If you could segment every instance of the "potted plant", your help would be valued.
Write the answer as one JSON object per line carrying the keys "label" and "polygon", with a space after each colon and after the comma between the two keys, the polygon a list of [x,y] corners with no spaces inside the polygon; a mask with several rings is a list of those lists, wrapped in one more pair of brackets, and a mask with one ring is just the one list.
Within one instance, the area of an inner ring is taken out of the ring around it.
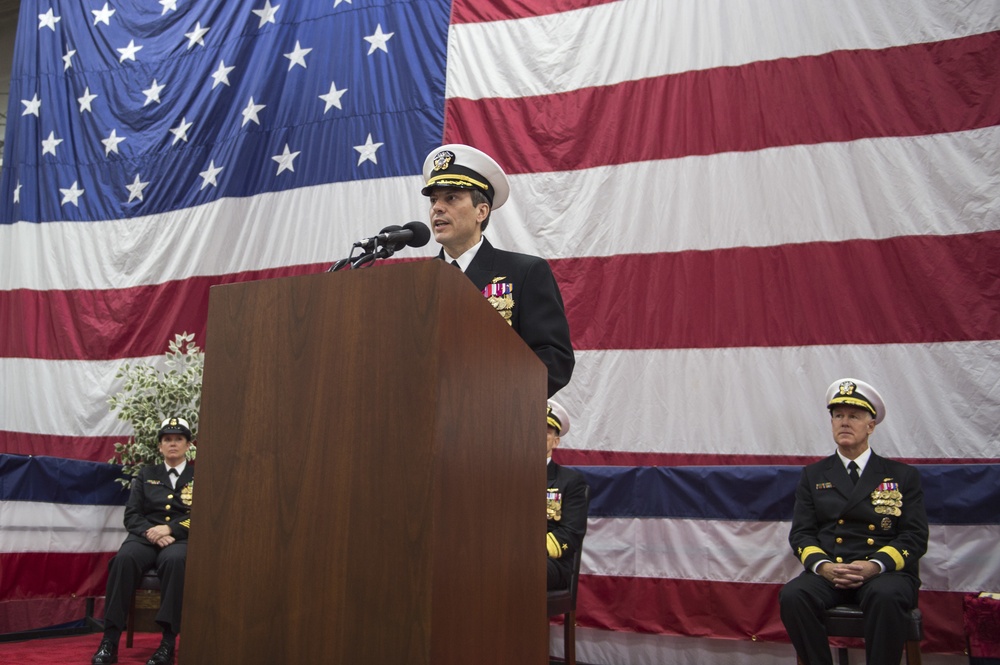
{"label": "potted plant", "polygon": [[[204,363],[204,354],[194,342],[194,335],[185,332],[177,335],[170,341],[162,364],[166,369],[162,370],[145,361],[122,364],[115,378],[124,379],[123,389],[109,399],[110,411],[117,411],[117,418],[130,424],[133,432],[126,442],[114,442],[115,455],[109,462],[122,464],[123,476],[119,481],[127,486],[143,466],[160,461],[157,436],[162,420],[174,416],[186,419],[190,425],[193,437],[197,438],[198,424]],[[195,459],[196,446],[192,445],[188,454],[188,459]]]}

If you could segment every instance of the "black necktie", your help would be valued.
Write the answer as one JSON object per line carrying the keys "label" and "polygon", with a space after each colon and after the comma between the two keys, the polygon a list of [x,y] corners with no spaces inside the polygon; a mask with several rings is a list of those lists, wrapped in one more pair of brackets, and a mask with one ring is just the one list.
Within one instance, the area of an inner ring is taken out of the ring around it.
{"label": "black necktie", "polygon": [[176,484],[176,481],[179,476],[179,474],[176,468],[170,468],[168,472],[168,476],[170,476],[170,481],[173,488]]}
{"label": "black necktie", "polygon": [[856,485],[859,479],[859,467],[856,462],[850,461],[848,465],[849,475],[850,480],[851,478],[852,485]]}
{"label": "black necktie", "polygon": [[452,265],[460,270],[461,270],[461,267],[457,261],[458,260],[453,260],[451,261],[451,265]]}

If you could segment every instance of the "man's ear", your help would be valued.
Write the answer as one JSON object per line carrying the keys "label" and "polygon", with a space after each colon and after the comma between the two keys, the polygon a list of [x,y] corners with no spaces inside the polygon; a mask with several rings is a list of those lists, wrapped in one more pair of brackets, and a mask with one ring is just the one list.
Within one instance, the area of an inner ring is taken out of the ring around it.
{"label": "man's ear", "polygon": [[477,222],[483,222],[489,216],[490,212],[490,207],[487,203],[482,203],[477,206]]}

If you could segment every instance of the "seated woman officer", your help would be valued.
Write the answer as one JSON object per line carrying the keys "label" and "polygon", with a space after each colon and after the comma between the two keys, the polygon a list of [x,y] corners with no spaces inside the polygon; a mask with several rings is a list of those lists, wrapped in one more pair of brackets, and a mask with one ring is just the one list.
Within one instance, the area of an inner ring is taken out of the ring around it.
{"label": "seated woman officer", "polygon": [[105,630],[98,650],[92,658],[92,665],[103,665],[117,662],[118,643],[126,622],[126,614],[132,595],[146,571],[155,568],[161,583],[161,605],[155,619],[164,632],[161,643],[146,665],[169,665],[174,663],[176,637],[180,630],[180,624],[187,544],[193,495],[194,466],[186,463],[186,455],[191,446],[192,434],[187,420],[175,417],[164,420],[158,433],[159,449],[164,462],[144,467],[132,482],[130,496],[124,512],[124,523],[129,534],[110,564],[106,591]]}

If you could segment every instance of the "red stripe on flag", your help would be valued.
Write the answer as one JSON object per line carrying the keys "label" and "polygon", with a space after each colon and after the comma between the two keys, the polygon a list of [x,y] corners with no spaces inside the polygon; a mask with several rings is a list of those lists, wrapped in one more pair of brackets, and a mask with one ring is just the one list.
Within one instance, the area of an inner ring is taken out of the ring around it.
{"label": "red stripe on flag", "polygon": [[[29,599],[14,601],[0,601],[0,635],[48,628],[80,620],[87,616],[87,598],[75,598],[41,599]],[[15,653],[20,649],[28,649],[24,642],[6,643],[0,640],[0,662],[11,663],[20,662],[8,658],[7,653]],[[104,599],[96,597],[92,617],[100,617],[104,615]],[[41,658],[37,644],[32,642],[33,647],[32,653]],[[36,664],[45,661],[35,660]],[[92,638],[88,637],[88,642],[92,642]]]}
{"label": "red stripe on flag", "polygon": [[0,430],[0,452],[12,454],[34,456],[47,456],[105,463],[114,456],[114,442],[126,442],[127,436],[68,436],[30,433]]}
{"label": "red stripe on flag", "polygon": [[28,552],[15,553],[0,553],[0,600],[15,600],[29,598],[62,598],[80,596],[104,596],[108,563],[113,556],[114,552],[81,553]]}
{"label": "red stripe on flag", "polygon": [[[780,620],[778,606],[779,585],[675,579],[582,575],[579,583],[577,617],[578,625],[615,631],[777,642],[788,642],[787,634]],[[962,653],[965,646],[961,604],[963,593],[922,590],[919,596],[925,635],[922,648],[925,653]]]}
{"label": "red stripe on flag", "polygon": [[[952,342],[997,339],[1000,321],[1000,230],[953,236],[908,236],[875,241],[868,240],[556,260],[552,262],[564,299],[576,349],[646,349]],[[323,266],[295,266],[287,268],[193,279],[113,291],[0,291],[0,320],[20,321],[0,343],[0,357],[63,359],[107,359],[150,356],[163,353],[175,333],[188,330],[203,342],[210,286],[259,278],[318,272]]]}
{"label": "red stripe on flag", "polygon": [[476,23],[525,18],[560,13],[620,1],[618,0],[546,0],[542,2],[527,2],[523,0],[493,0],[486,2],[479,0],[455,0],[452,6],[452,15],[451,20],[453,24]]}
{"label": "red stripe on flag", "polygon": [[63,290],[37,291],[24,289],[0,292],[0,321],[8,321],[7,334],[0,338],[0,357],[19,357],[49,359],[79,359],[96,360],[150,356],[163,354],[176,333],[194,332],[197,341],[203,344],[210,287],[217,285],[322,272],[328,264],[311,264],[244,272],[218,276],[207,276],[123,289],[105,290]]}
{"label": "red stripe on flag", "polygon": [[[554,461],[569,466],[624,466],[639,467],[722,466],[802,466],[819,460],[821,456],[760,454],[665,453],[575,449],[562,446],[553,453]],[[113,443],[125,441],[126,437],[96,436],[63,436],[4,431],[0,429],[0,452],[13,454],[56,457],[106,463],[114,454]],[[963,464],[1000,464],[1000,458],[895,458],[906,463],[918,465]]]}
{"label": "red stripe on flag", "polygon": [[[488,152],[511,173],[555,172],[642,161],[881,137],[926,135],[982,128],[1000,123],[1000,31],[951,40],[874,50],[839,51],[818,56],[791,58],[656,77],[538,97],[473,99],[450,98],[446,101],[445,142],[465,142]],[[579,132],[579,127],[591,127],[595,131]]]}
{"label": "red stripe on flag", "polygon": [[1000,231],[954,236],[907,236],[875,241],[859,240],[831,243],[807,243],[769,247],[572,259],[552,262],[566,305],[575,349],[633,349],[761,347],[842,344],[925,343],[998,339],[1000,322]]}

